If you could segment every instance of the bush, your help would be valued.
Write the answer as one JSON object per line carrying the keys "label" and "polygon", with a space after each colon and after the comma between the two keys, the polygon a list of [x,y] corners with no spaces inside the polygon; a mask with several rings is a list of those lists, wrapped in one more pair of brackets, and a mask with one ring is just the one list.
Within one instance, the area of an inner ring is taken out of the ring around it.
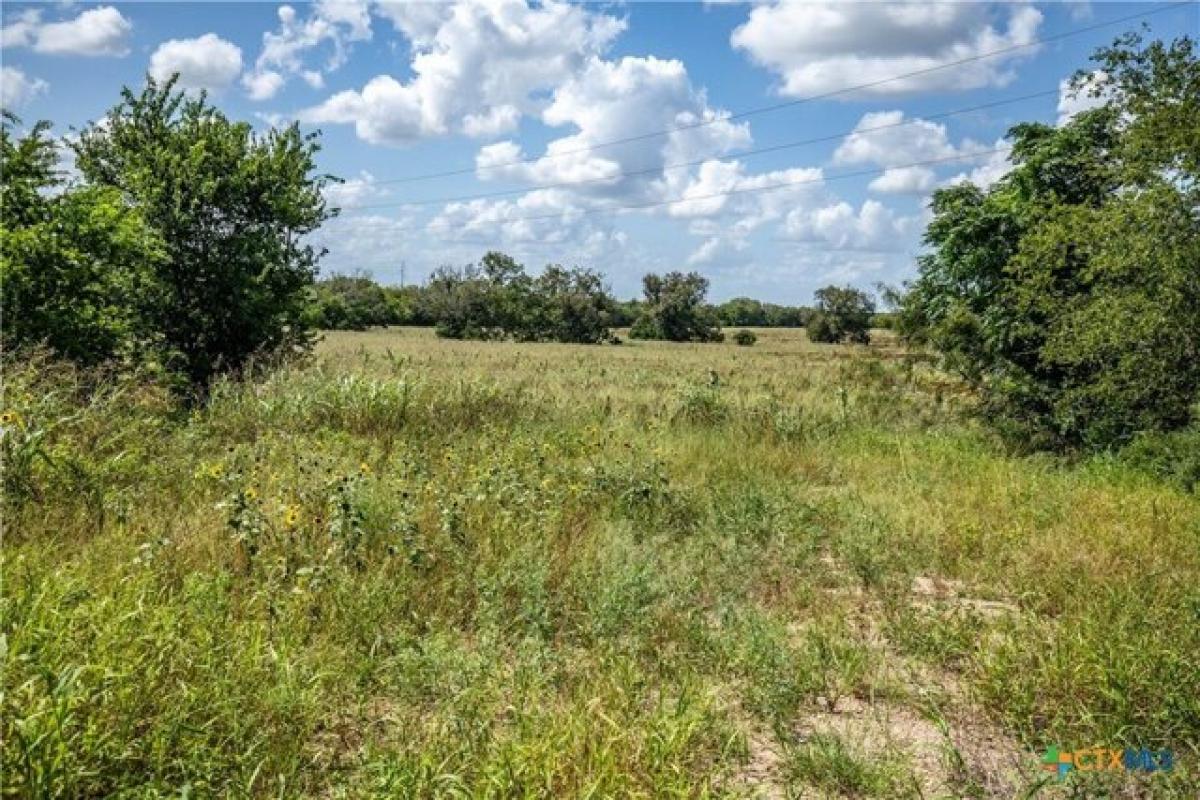
{"label": "bush", "polygon": [[846,341],[858,344],[867,344],[869,340],[869,327],[875,308],[874,301],[866,293],[851,287],[828,286],[816,292],[817,308],[810,316],[806,326],[809,341],[824,343],[838,343]]}
{"label": "bush", "polygon": [[756,334],[749,330],[743,329],[738,331],[734,335],[734,342],[739,346],[751,346],[755,344],[757,340]]}
{"label": "bush", "polygon": [[1187,491],[1200,492],[1200,426],[1193,425],[1188,428],[1170,433],[1149,433],[1136,438],[1121,454],[1121,459],[1133,466],[1170,481]]}
{"label": "bush", "polygon": [[718,325],[716,313],[704,303],[709,281],[697,273],[671,272],[664,276],[648,274],[643,278],[645,301],[642,313],[631,329],[630,338],[676,341],[720,342],[725,338]]}
{"label": "bush", "polygon": [[515,339],[521,341],[550,341],[591,344],[612,340],[611,327],[616,305],[598,273],[581,268],[568,269],[550,264],[535,280],[525,274],[523,266],[504,254],[489,251],[478,266],[470,265],[460,270],[445,266],[435,272],[424,292],[423,313],[436,322],[438,336],[463,339]]}
{"label": "bush", "polygon": [[831,320],[827,315],[821,312],[814,312],[810,316],[806,325],[806,333],[809,340],[815,343],[837,343],[839,339]]}

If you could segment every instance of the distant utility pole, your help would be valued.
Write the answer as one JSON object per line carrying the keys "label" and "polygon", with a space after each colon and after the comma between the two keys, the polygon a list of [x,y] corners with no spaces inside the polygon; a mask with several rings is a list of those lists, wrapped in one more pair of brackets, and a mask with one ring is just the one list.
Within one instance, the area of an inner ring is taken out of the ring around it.
{"label": "distant utility pole", "polygon": [[406,261],[401,260],[400,269],[400,285],[402,289],[406,286],[405,281]]}

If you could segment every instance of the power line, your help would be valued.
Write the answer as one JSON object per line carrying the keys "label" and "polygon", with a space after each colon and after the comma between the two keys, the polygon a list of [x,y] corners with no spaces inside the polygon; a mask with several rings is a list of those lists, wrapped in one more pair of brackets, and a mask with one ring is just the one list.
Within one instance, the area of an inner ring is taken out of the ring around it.
{"label": "power line", "polygon": [[[399,207],[433,205],[522,194],[547,189],[568,188],[612,181],[619,179],[699,166],[709,161],[711,157],[638,170],[613,173],[609,175],[575,181],[567,181],[529,186],[513,189],[411,201],[345,206],[341,210],[357,211]],[[883,130],[900,128],[934,120],[947,118],[1052,95],[1058,95],[1058,87],[1050,89],[1001,100],[880,125],[849,130],[827,135],[732,153],[728,157],[748,157],[791,149],[813,144],[837,140],[851,135],[877,132]]]}
{"label": "power line", "polygon": [[539,215],[514,217],[496,220],[496,224],[550,220],[567,216],[576,217],[604,214],[617,214],[624,211],[643,210],[651,208],[714,199],[721,197],[762,193],[809,184],[817,184],[833,181],[882,174],[890,169],[900,169],[935,165],[974,159],[995,154],[1009,152],[1009,147],[996,148],[946,157],[832,175],[786,181],[766,186],[750,187],[688,197],[634,204],[585,209],[574,209]]}
{"label": "power line", "polygon": [[1016,51],[1039,46],[1126,22],[1193,5],[1195,0],[1187,0],[1146,11],[1115,18],[1106,21],[953,61],[814,95],[747,110],[734,114],[638,135],[616,139],[588,146],[535,157],[531,157],[479,167],[464,168],[376,181],[377,184],[406,183],[475,173],[482,169],[492,170],[587,152],[620,144],[644,140],[709,126],[852,93],[897,81],[921,76]]}

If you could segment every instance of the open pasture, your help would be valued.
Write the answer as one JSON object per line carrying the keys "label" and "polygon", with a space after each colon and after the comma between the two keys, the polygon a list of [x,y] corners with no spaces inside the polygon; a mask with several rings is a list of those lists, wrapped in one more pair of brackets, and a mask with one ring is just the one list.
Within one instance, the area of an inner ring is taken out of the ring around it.
{"label": "open pasture", "polygon": [[[956,383],[888,342],[863,348],[809,345],[802,330],[760,330],[758,345],[639,343],[587,346],[442,341],[423,328],[328,334],[310,363],[267,370],[255,381],[218,383],[206,404],[182,413],[147,383],[113,382],[85,403],[75,400],[76,373],[48,362],[5,370],[12,422],[4,553],[4,786],[25,797],[188,796],[831,797],[1195,796],[1200,784],[1200,500],[1106,458],[1075,463],[1009,454],[965,414],[973,398]],[[1048,747],[1172,748],[1176,769],[1147,777],[1078,772],[1058,785],[1038,762]]]}

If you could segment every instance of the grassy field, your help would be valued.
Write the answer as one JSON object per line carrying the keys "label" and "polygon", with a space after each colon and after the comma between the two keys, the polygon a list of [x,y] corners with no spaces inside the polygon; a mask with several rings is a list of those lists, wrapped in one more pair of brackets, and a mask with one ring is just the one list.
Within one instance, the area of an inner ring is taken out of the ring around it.
{"label": "grassy field", "polygon": [[[1195,797],[1200,791],[1200,499],[1106,458],[1077,463],[1008,455],[968,414],[972,398],[950,379],[892,345],[852,348],[808,345],[802,331],[759,331],[758,346],[639,343],[600,347],[449,342],[410,329],[328,335],[311,364],[271,370],[254,382],[220,384],[204,407],[180,412],[153,385],[112,382],[85,403],[75,398],[76,374],[48,362],[6,366],[3,583],[4,792],[19,797],[1025,797]],[[1076,771],[1060,784],[1038,763],[1045,748],[1172,748],[1176,768],[1150,776]]]}

